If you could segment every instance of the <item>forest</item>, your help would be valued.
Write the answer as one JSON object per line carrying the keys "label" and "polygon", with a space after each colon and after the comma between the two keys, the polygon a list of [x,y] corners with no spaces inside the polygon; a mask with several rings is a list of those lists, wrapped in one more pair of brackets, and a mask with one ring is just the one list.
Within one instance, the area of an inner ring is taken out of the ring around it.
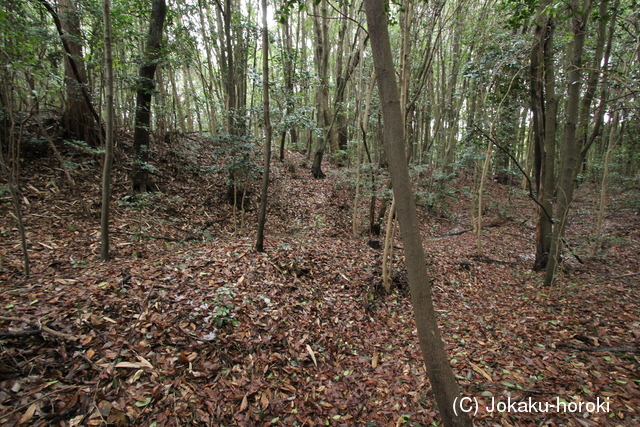
{"label": "forest", "polygon": [[640,6],[636,0],[297,0],[0,0],[0,425],[7,426],[478,426],[640,426]]}

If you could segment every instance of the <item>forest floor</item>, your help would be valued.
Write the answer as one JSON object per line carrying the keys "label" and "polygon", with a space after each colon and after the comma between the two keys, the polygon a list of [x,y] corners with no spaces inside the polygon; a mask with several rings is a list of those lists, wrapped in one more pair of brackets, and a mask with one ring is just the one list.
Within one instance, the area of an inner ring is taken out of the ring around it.
{"label": "forest floor", "polygon": [[[129,195],[127,137],[121,137],[115,165],[110,262],[99,262],[100,160],[69,150],[63,151],[78,189],[72,190],[54,157],[27,161],[22,174],[23,207],[32,275],[22,277],[22,255],[10,197],[2,193],[0,209],[0,425],[69,426],[186,426],[441,425],[417,341],[400,240],[396,238],[393,291],[386,294],[381,287],[381,251],[368,246],[369,237],[364,231],[368,200],[360,202],[361,235],[351,236],[353,194],[344,169],[325,164],[327,179],[312,180],[305,155],[288,151],[285,163],[273,162],[264,253],[254,251],[260,177],[250,183],[245,223],[228,202],[224,174],[211,173],[213,149],[198,137],[191,135],[172,142],[154,142],[152,158],[159,169],[152,175],[161,192],[138,196]],[[604,238],[595,257],[590,257],[598,186],[586,183],[579,189],[568,227],[567,241],[575,256],[568,253],[556,286],[543,287],[541,273],[532,273],[535,233],[535,206],[518,187],[488,183],[481,256],[477,255],[477,237],[471,230],[471,179],[461,175],[444,182],[430,209],[420,207],[422,234],[428,261],[434,301],[443,339],[462,392],[474,404],[472,418],[476,426],[640,426],[640,221],[638,195],[612,191],[604,224]],[[89,219],[83,214],[82,199],[96,216]]]}

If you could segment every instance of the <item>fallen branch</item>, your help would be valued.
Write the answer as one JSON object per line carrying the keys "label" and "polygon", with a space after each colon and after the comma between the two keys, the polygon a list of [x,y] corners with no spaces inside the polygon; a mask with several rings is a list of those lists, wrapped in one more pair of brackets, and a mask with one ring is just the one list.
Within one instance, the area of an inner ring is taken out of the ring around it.
{"label": "fallen branch", "polygon": [[575,253],[569,245],[567,241],[563,238],[562,237],[562,241],[569,252],[579,263],[584,265],[584,263],[580,257]]}
{"label": "fallen branch", "polygon": [[[5,332],[0,332],[0,338],[14,338],[27,336],[40,335],[44,333],[51,335],[55,337],[74,342],[80,338],[57,331],[43,325],[41,325],[39,321],[26,321],[35,329],[29,329]],[[0,316],[0,321],[7,321],[23,322],[26,320],[20,318],[12,317]]]}
{"label": "fallen branch", "polygon": [[37,335],[41,334],[42,330],[38,329],[34,329],[36,330],[27,330],[8,332],[0,332],[0,338],[11,338],[29,336]]}
{"label": "fallen branch", "polygon": [[632,277],[640,275],[640,272],[635,272],[637,273],[631,273],[615,276],[609,278],[606,280],[614,280],[623,278]]}
{"label": "fallen branch", "polygon": [[554,221],[551,215],[541,203],[537,199],[532,190],[533,186],[531,181],[528,175],[520,165],[517,160],[507,149],[502,146],[492,137],[485,133],[483,129],[476,125],[474,125],[475,129],[481,133],[486,138],[498,148],[502,151],[511,159],[527,181],[528,185],[529,195],[530,199],[539,206],[550,221],[553,225]]}
{"label": "fallen branch", "polygon": [[[3,419],[9,419],[10,416],[37,402],[41,400],[46,399],[51,396],[60,393],[65,392],[72,389],[78,389],[82,387],[77,386],[67,386],[58,390],[55,390],[49,393],[40,396],[30,401],[23,405],[16,408],[12,411],[8,413],[3,415]],[[31,395],[34,392],[30,392],[27,396]]]}
{"label": "fallen branch", "polygon": [[159,240],[174,242],[195,241],[199,241],[200,239],[199,237],[194,235],[190,235],[184,238],[176,238],[164,236],[156,236],[140,233],[133,233],[117,231],[111,231],[111,234],[117,234],[136,237],[143,238]]}
{"label": "fallen branch", "polygon": [[[483,226],[483,228],[492,228],[499,227],[505,224],[505,223],[509,220],[505,218],[502,218],[495,220]],[[472,232],[474,230],[471,228],[469,229],[465,229],[460,231],[454,232],[440,236],[438,237],[442,238],[445,237],[458,236],[464,234],[468,232]]]}
{"label": "fallen branch", "polygon": [[632,353],[640,353],[640,348],[634,347],[589,347],[577,346],[572,344],[566,343],[560,343],[556,344],[556,348],[567,348],[580,351],[589,352],[609,352]]}
{"label": "fallen branch", "polygon": [[512,265],[518,265],[518,262],[499,260],[495,259],[484,256],[481,257],[476,255],[471,257],[478,262],[482,262],[490,264]]}

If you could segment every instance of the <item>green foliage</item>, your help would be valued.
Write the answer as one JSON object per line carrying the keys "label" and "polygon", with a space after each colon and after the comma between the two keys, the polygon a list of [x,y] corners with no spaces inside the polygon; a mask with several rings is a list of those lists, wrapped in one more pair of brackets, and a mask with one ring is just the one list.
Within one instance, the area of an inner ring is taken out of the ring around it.
{"label": "green foliage", "polygon": [[221,328],[228,325],[235,326],[239,323],[235,318],[232,299],[235,293],[233,289],[228,285],[223,285],[217,289],[215,298],[211,305],[209,306],[210,312],[209,316],[204,321],[211,321],[216,327]]}
{"label": "green foliage", "polygon": [[73,148],[81,152],[92,155],[104,155],[105,150],[101,147],[97,148],[89,146],[86,142],[78,140],[65,140],[64,143],[68,146]]}
{"label": "green foliage", "polygon": [[[217,159],[215,163],[220,164],[214,171],[224,173],[236,180],[242,177],[250,178],[254,178],[263,171],[260,165],[257,151],[255,149],[255,144],[252,138],[248,136],[239,136],[226,133],[226,134],[215,135],[214,142],[217,146],[213,153]],[[230,179],[229,186],[234,183]],[[225,159],[221,163],[220,159]]]}
{"label": "green foliage", "polygon": [[141,211],[150,208],[154,210],[160,210],[167,211],[170,204],[183,201],[183,198],[179,196],[170,197],[161,192],[146,192],[148,193],[130,194],[126,195],[119,200],[118,205],[122,207],[127,207],[134,210]]}
{"label": "green foliage", "polygon": [[507,12],[508,16],[505,23],[505,26],[512,29],[518,29],[528,25],[534,15],[539,4],[539,0],[501,0],[500,9]]}

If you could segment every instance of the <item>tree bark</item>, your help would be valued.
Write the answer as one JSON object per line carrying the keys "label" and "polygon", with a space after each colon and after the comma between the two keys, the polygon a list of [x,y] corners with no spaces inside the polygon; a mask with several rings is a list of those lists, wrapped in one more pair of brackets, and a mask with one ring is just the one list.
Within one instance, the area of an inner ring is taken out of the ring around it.
{"label": "tree bark", "polygon": [[111,28],[110,13],[110,8],[111,0],[103,0],[104,49],[105,59],[105,69],[106,73],[105,77],[106,95],[106,115],[105,119],[106,125],[105,154],[102,182],[102,200],[101,223],[101,260],[106,262],[109,258],[109,221],[111,190],[110,186],[113,157],[114,143],[114,110],[113,106],[114,94],[114,85]]}
{"label": "tree bark", "polygon": [[387,13],[384,0],[365,0],[365,6],[381,103],[384,117],[384,139],[397,207],[397,211],[405,253],[408,275],[420,346],[442,419],[445,426],[472,426],[469,415],[459,410],[454,412],[454,404],[459,401],[459,390],[446,354],[439,331],[435,311],[433,305],[415,203],[411,189],[404,144],[403,110],[400,103],[393,62],[388,29]]}
{"label": "tree bark", "polygon": [[586,31],[586,27],[591,7],[591,0],[586,0],[582,2],[578,0],[572,0],[571,6],[572,16],[572,31],[573,39],[570,47],[569,70],[567,97],[567,103],[565,111],[566,119],[564,129],[561,169],[558,181],[557,196],[557,209],[555,217],[547,267],[546,267],[544,284],[548,286],[552,285],[556,276],[556,270],[561,252],[562,241],[575,188],[575,181],[576,169],[580,169],[581,163],[577,161],[580,149],[576,135],[580,100],[582,69],[582,57]]}
{"label": "tree bark", "polygon": [[146,192],[152,190],[149,174],[148,163],[149,159],[150,127],[150,108],[152,95],[155,88],[154,77],[158,61],[161,56],[160,52],[164,22],[166,14],[166,5],[165,0],[153,0],[149,31],[147,38],[146,50],[144,56],[144,62],[139,71],[136,108],[134,138],[134,164],[132,174],[133,192]]}
{"label": "tree bark", "polygon": [[558,102],[555,90],[554,43],[555,24],[551,17],[545,14],[549,1],[547,0],[540,5],[536,19],[536,40],[531,55],[531,98],[533,115],[535,171],[536,190],[539,203],[536,228],[536,255],[533,270],[540,271],[546,267],[551,244],[552,228],[553,221],[552,216],[553,208],[552,201],[555,182],[555,144],[557,124],[557,106]]}
{"label": "tree bark", "polygon": [[62,37],[68,47],[68,51],[64,58],[66,94],[66,107],[64,119],[66,129],[70,138],[81,140],[92,146],[97,146],[99,141],[94,120],[84,100],[83,85],[85,90],[88,84],[87,75],[83,60],[82,45],[77,40],[81,40],[80,23],[75,3],[71,0],[61,0],[58,2],[62,28],[64,33]]}
{"label": "tree bark", "polygon": [[269,90],[269,65],[268,61],[269,45],[269,40],[267,20],[267,4],[266,0],[262,0],[263,18],[262,16],[263,26],[263,38],[262,42],[263,54],[263,93],[264,99],[263,103],[265,132],[264,161],[263,181],[261,191],[261,201],[259,214],[256,251],[260,252],[264,252],[264,227],[265,223],[269,181],[272,130],[270,121]]}
{"label": "tree bark", "polygon": [[6,165],[4,161],[4,155],[2,152],[2,147],[0,143],[0,166],[7,182],[13,202],[16,221],[20,237],[21,245],[23,256],[24,276],[30,276],[30,263],[27,248],[26,234],[21,209],[21,205],[19,191],[13,180],[11,172]]}
{"label": "tree bark", "polygon": [[317,69],[318,77],[320,81],[316,93],[316,120],[317,132],[314,159],[312,166],[312,176],[317,179],[324,178],[325,174],[322,171],[321,167],[328,135],[325,131],[329,124],[328,115],[328,76],[327,78],[329,52],[328,39],[327,9],[326,0],[321,0],[320,14],[318,11],[318,6],[314,1],[314,25],[316,42],[315,55],[315,60]]}

